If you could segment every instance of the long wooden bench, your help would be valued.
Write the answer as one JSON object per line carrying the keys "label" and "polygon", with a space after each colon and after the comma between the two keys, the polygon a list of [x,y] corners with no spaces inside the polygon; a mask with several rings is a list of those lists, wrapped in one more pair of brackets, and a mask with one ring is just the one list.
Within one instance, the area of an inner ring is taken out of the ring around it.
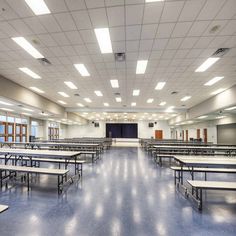
{"label": "long wooden bench", "polygon": [[[64,181],[65,180],[66,182],[67,178],[67,174],[69,170],[63,169],[59,169],[43,168],[39,168],[23,166],[4,165],[0,165],[0,185],[2,189],[3,184],[3,180],[9,178],[16,176],[17,171],[18,172],[25,173],[27,174],[27,184],[28,190],[29,192],[30,183],[30,179],[29,175],[33,173],[36,174],[37,174],[58,175],[58,193],[62,192]],[[7,171],[9,172],[7,175]]]}
{"label": "long wooden bench", "polygon": [[0,205],[0,213],[1,213],[8,209],[9,207],[6,205]]}
{"label": "long wooden bench", "polygon": [[202,210],[202,190],[219,190],[232,191],[236,191],[236,182],[228,182],[210,181],[201,181],[191,180],[187,180],[187,181],[194,191],[196,196],[196,198],[194,197],[194,193],[192,194],[193,198],[197,201],[199,210]]}
{"label": "long wooden bench", "polygon": [[[236,174],[236,169],[224,168],[207,168],[193,167],[195,168],[183,167],[182,168],[179,166],[171,166],[170,168],[175,171],[174,172],[175,184],[176,184],[178,178],[179,181],[180,177],[180,171],[186,172],[190,172],[193,181],[194,179],[194,174],[195,172],[204,173],[205,175],[205,182],[207,179],[207,173],[221,173],[232,174]],[[178,173],[178,177],[177,175],[176,173]]]}

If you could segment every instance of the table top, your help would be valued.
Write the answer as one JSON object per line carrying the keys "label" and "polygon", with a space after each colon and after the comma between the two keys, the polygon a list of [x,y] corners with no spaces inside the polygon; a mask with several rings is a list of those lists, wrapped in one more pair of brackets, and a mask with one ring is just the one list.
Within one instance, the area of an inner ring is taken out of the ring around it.
{"label": "table top", "polygon": [[209,189],[209,188],[216,189],[218,188],[223,189],[236,189],[236,182],[229,182],[213,181],[196,181],[196,180],[194,181],[188,180],[188,183],[192,185],[193,187],[197,187]]}
{"label": "table top", "polygon": [[186,166],[202,166],[200,167],[207,166],[227,166],[232,168],[236,168],[236,158],[232,157],[223,157],[225,156],[219,157],[199,156],[176,156],[175,159],[176,160],[180,163]]}
{"label": "table top", "polygon": [[70,151],[63,151],[47,150],[23,149],[18,149],[4,148],[0,148],[0,154],[10,154],[14,155],[15,154],[19,155],[32,156],[39,156],[56,157],[71,157],[76,156],[81,154],[80,152]]}
{"label": "table top", "polygon": [[87,146],[93,146],[95,147],[101,145],[97,143],[66,143],[68,142],[64,143],[58,142],[60,143],[52,142],[1,142],[2,145],[6,144],[7,146],[7,144],[12,145],[21,145],[38,146],[68,146],[72,147],[76,146],[74,147]]}
{"label": "table top", "polygon": [[152,147],[160,149],[192,149],[199,150],[197,149],[202,150],[236,150],[236,147],[224,146],[220,147],[216,146],[180,146],[176,145],[175,147],[175,145],[171,146],[159,145],[155,145]]}

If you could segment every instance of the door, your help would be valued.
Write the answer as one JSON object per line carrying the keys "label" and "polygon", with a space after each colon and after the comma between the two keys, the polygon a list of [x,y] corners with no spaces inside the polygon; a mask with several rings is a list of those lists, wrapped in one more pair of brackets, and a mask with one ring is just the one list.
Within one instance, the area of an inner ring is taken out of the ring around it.
{"label": "door", "polygon": [[197,139],[200,139],[200,129],[197,129]]}
{"label": "door", "polygon": [[186,141],[188,141],[188,130],[186,130]]}
{"label": "door", "polygon": [[207,143],[207,131],[206,127],[203,131],[203,138],[205,143]]}
{"label": "door", "polygon": [[184,130],[182,130],[182,139],[184,142]]}
{"label": "door", "polygon": [[163,139],[163,130],[155,130],[155,139]]}

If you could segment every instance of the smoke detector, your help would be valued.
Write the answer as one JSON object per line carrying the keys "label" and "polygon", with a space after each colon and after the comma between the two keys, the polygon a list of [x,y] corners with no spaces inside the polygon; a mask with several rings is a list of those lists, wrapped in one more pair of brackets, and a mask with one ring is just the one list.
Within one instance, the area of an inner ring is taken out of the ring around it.
{"label": "smoke detector", "polygon": [[115,61],[120,62],[126,61],[125,60],[126,56],[124,52],[120,53],[114,53]]}

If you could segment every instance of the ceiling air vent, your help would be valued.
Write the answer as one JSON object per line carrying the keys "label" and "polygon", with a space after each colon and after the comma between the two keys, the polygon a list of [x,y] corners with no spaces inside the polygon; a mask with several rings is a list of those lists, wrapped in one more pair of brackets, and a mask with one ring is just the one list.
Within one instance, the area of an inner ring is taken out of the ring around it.
{"label": "ceiling air vent", "polygon": [[221,48],[217,49],[218,50],[214,53],[213,53],[212,57],[222,57],[231,49],[227,48]]}
{"label": "ceiling air vent", "polygon": [[120,94],[121,93],[117,92],[113,94],[116,96],[120,96]]}
{"label": "ceiling air vent", "polygon": [[124,52],[120,53],[114,53],[115,59],[115,61],[120,62],[126,61],[125,60],[126,57]]}
{"label": "ceiling air vent", "polygon": [[44,58],[41,58],[37,59],[40,63],[41,64],[44,66],[50,66],[51,64],[51,63],[48,59]]}
{"label": "ceiling air vent", "polygon": [[77,93],[73,95],[79,97],[81,95]]}
{"label": "ceiling air vent", "polygon": [[173,91],[172,93],[171,91],[171,95],[175,95],[179,93],[177,91]]}

